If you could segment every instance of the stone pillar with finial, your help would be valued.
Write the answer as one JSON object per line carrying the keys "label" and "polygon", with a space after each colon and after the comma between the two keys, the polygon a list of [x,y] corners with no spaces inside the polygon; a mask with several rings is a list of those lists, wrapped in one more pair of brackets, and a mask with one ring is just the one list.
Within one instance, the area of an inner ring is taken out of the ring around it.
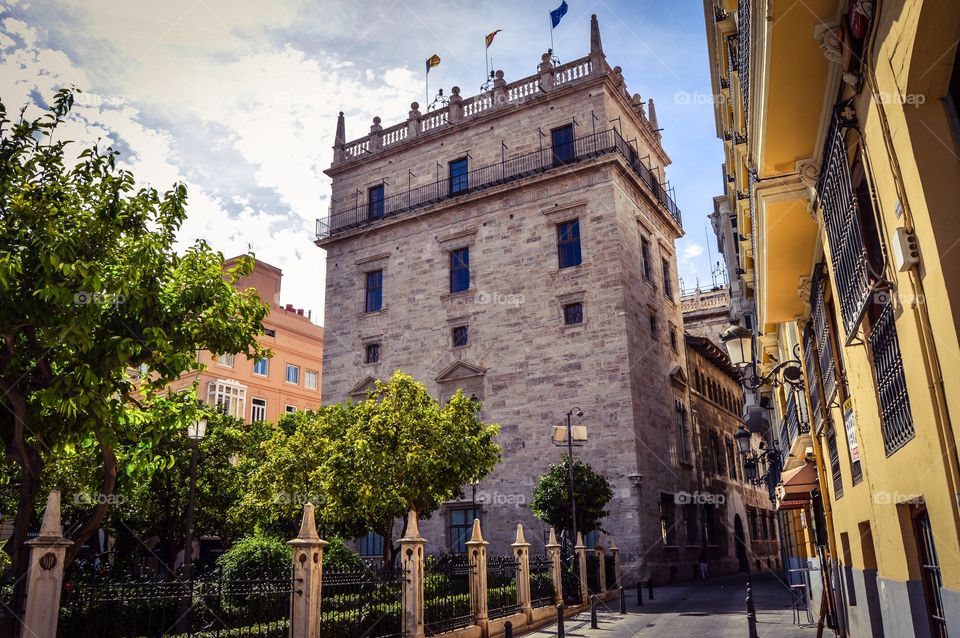
{"label": "stone pillar with finial", "polygon": [[586,605],[589,601],[589,595],[587,581],[587,568],[586,553],[587,549],[583,542],[582,533],[578,531],[576,539],[576,544],[574,548],[579,568],[579,572],[581,599],[582,604]]}
{"label": "stone pillar with finial", "polygon": [[293,581],[291,593],[289,638],[320,638],[320,616],[322,576],[322,567],[324,548],[328,543],[319,537],[316,527],[314,512],[315,505],[307,502],[304,507],[301,527],[297,537],[287,543],[292,549]]}
{"label": "stone pillar with finial", "polygon": [[661,138],[661,134],[654,103],[653,98],[649,98],[647,103],[648,109],[648,119],[651,131],[659,140]]}
{"label": "stone pillar with finial", "polygon": [[382,133],[381,118],[378,116],[374,116],[370,130],[368,148],[369,152],[375,152],[381,149],[382,145]]}
{"label": "stone pillar with finial", "polygon": [[590,30],[590,50],[591,70],[593,74],[601,74],[607,72],[607,67],[603,50],[598,22],[596,14],[591,15]]}
{"label": "stone pillar with finial", "polygon": [[407,137],[411,139],[417,137],[420,132],[421,121],[422,115],[419,109],[419,102],[411,102],[411,109],[408,114],[408,132]]}
{"label": "stone pillar with finial", "polygon": [[521,608],[521,613],[525,614],[528,622],[532,622],[531,579],[529,556],[529,549],[530,545],[525,539],[522,524],[518,524],[515,542],[511,545],[514,556],[518,564],[516,578],[517,601]]}
{"label": "stone pillar with finial", "polygon": [[481,635],[486,636],[488,627],[487,568],[487,542],[482,537],[480,521],[475,518],[473,524],[471,539],[466,542],[468,559],[471,570],[470,583],[470,592],[471,608],[475,623],[481,630]]}
{"label": "stone pillar with finial", "polygon": [[547,93],[552,90],[554,83],[554,76],[553,65],[550,52],[547,52],[541,55],[541,61],[538,67],[540,82],[540,87],[543,92]]}
{"label": "stone pillar with finial", "polygon": [[493,88],[493,97],[494,107],[506,105],[508,99],[506,87],[506,82],[504,78],[504,74],[502,70],[497,70],[494,75]]}
{"label": "stone pillar with finial", "polygon": [[454,86],[451,90],[448,107],[448,122],[453,123],[457,123],[463,119],[463,107],[462,105],[463,99],[460,94],[461,90],[459,86]]}
{"label": "stone pillar with finial", "polygon": [[26,591],[25,609],[21,636],[56,636],[66,549],[74,543],[62,535],[60,509],[60,491],[53,491],[48,494],[47,502],[38,536],[25,542],[29,550],[29,560]]}
{"label": "stone pillar with finial", "polygon": [[613,540],[610,547],[610,552],[613,558],[614,572],[614,577],[615,583],[618,587],[622,585],[622,577],[619,550],[616,544],[615,540]]}
{"label": "stone pillar with finial", "polygon": [[344,114],[341,110],[338,115],[335,138],[335,142],[333,147],[334,151],[334,164],[345,161],[345,123]]}
{"label": "stone pillar with finial", "polygon": [[425,540],[420,535],[417,512],[411,510],[408,514],[406,533],[399,541],[402,567],[406,575],[406,583],[403,590],[403,633],[409,638],[425,638],[424,618]]}
{"label": "stone pillar with finial", "polygon": [[606,595],[606,575],[605,554],[603,542],[599,534],[598,533],[595,551],[598,563],[599,583],[601,599]]}
{"label": "stone pillar with finial", "polygon": [[550,573],[555,595],[555,603],[560,604],[563,602],[562,579],[561,546],[558,542],[554,528],[551,527],[548,541],[545,547],[548,559],[550,562]]}

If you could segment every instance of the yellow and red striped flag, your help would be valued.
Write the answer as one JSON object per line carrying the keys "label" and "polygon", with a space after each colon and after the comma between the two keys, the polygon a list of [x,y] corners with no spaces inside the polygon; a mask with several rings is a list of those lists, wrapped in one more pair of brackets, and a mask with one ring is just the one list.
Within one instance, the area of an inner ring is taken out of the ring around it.
{"label": "yellow and red striped flag", "polygon": [[430,69],[439,65],[442,59],[436,53],[430,57],[426,59],[426,71],[428,74]]}
{"label": "yellow and red striped flag", "polygon": [[485,36],[485,40],[486,48],[489,48],[493,42],[495,35],[503,30],[498,29],[490,33]]}

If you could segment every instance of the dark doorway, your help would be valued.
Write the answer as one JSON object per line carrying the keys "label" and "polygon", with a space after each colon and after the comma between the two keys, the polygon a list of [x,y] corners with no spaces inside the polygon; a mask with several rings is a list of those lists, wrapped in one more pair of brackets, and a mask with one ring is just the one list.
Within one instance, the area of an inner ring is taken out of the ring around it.
{"label": "dark doorway", "polygon": [[744,572],[748,571],[747,552],[745,541],[744,530],[742,520],[739,514],[736,513],[734,523],[735,545],[735,552],[739,565],[739,571]]}
{"label": "dark doorway", "polygon": [[927,510],[923,509],[914,517],[914,525],[919,559],[920,563],[926,607],[930,624],[931,636],[938,638],[947,638],[947,633],[942,600],[940,590],[942,585],[941,572],[935,546],[931,524]]}

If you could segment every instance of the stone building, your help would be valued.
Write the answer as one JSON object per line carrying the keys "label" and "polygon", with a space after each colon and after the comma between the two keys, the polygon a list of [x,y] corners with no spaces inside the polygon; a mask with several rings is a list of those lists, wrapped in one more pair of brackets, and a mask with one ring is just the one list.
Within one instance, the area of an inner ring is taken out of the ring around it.
{"label": "stone building", "polygon": [[[265,333],[259,337],[260,343],[274,351],[271,359],[249,360],[242,356],[226,355],[217,356],[207,351],[200,351],[197,356],[208,368],[197,375],[187,375],[171,386],[175,389],[190,385],[199,376],[198,398],[208,403],[219,405],[224,412],[248,423],[256,421],[276,422],[277,418],[286,412],[315,409],[321,404],[323,328],[313,323],[309,312],[290,305],[280,306],[281,269],[256,259],[252,273],[236,282],[239,290],[256,289],[262,301],[270,306],[264,321]],[[225,261],[225,268],[233,267],[240,258],[236,257]]]}
{"label": "stone building", "polygon": [[[535,484],[563,452],[551,443],[552,430],[577,405],[590,440],[575,453],[609,478],[615,492],[604,527],[620,547],[628,571],[641,569],[663,580],[684,556],[683,543],[673,542],[676,520],[674,493],[693,490],[694,479],[674,241],[682,234],[679,211],[664,186],[668,157],[663,149],[653,101],[628,92],[620,69],[607,64],[596,18],[592,17],[589,55],[558,65],[545,53],[534,75],[509,83],[498,71],[491,91],[466,98],[453,86],[447,106],[425,113],[413,102],[407,121],[384,128],[376,117],[368,135],[347,143],[344,117],[338,119],[332,167],[332,202],[329,217],[318,221],[317,244],[327,252],[326,302],[323,398],[328,403],[363,397],[373,381],[401,369],[413,375],[442,401],[459,389],[482,400],[484,420],[499,423],[504,462],[460,501],[448,503],[421,526],[430,552],[461,551],[472,518],[480,516],[493,553],[504,553],[521,521],[536,551],[548,529],[527,509]],[[377,539],[367,539],[360,547],[369,550]]]}
{"label": "stone building", "polygon": [[721,344],[721,333],[730,326],[732,309],[730,291],[726,285],[719,285],[705,291],[698,288],[691,291],[685,291],[681,296],[681,304],[683,316],[684,332],[691,335],[708,339],[715,344]]}
{"label": "stone building", "polygon": [[[686,333],[685,338],[691,409],[699,448],[696,456],[700,478],[699,495],[688,500],[691,506],[701,506],[700,518],[703,522],[703,532],[711,574],[724,575],[744,571],[748,560],[750,570],[779,569],[781,565],[778,522],[774,505],[769,498],[766,487],[749,481],[733,436],[743,423],[743,395],[738,371],[732,366],[726,353],[710,339]],[[761,436],[754,434],[757,445]]]}

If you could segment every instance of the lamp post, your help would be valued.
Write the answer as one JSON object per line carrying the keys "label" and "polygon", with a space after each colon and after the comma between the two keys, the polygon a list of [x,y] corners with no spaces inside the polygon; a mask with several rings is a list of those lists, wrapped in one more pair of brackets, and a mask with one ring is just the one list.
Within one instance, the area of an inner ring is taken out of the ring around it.
{"label": "lamp post", "polygon": [[197,469],[198,447],[199,443],[205,436],[207,424],[207,419],[202,417],[187,427],[187,437],[191,443],[191,458],[189,480],[188,502],[186,512],[184,552],[182,567],[182,579],[185,584],[186,591],[181,602],[181,610],[179,616],[178,631],[185,633],[189,630],[189,612],[192,601],[192,550],[194,531],[193,527]]}
{"label": "lamp post", "polygon": [[780,363],[765,375],[759,375],[754,349],[754,336],[752,331],[737,324],[733,324],[721,333],[720,337],[725,346],[732,364],[740,373],[742,385],[747,389],[755,390],[765,385],[776,387],[784,383],[797,387],[803,387],[803,378],[798,345],[794,347],[794,358]]}
{"label": "lamp post", "polygon": [[578,426],[576,433],[571,422],[574,415],[580,419],[583,415],[582,409],[575,406],[566,413],[566,427],[555,425],[552,440],[555,445],[566,445],[568,453],[568,475],[570,487],[571,527],[572,535],[571,540],[575,545],[577,533],[576,510],[576,502],[574,492],[575,481],[574,477],[573,456],[574,439],[576,438],[577,445],[583,445],[587,440],[585,428]]}

